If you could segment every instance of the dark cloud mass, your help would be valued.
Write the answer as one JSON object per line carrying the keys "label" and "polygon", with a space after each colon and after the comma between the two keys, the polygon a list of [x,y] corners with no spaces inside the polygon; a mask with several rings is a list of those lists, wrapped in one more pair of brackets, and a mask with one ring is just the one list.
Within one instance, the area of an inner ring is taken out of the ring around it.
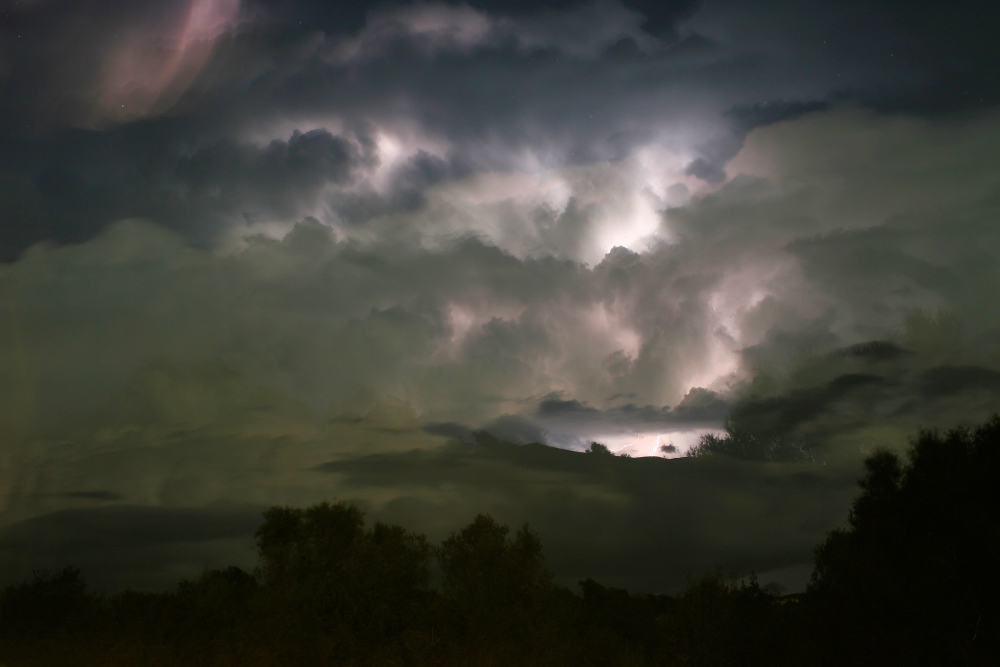
{"label": "dark cloud mass", "polygon": [[[108,586],[164,586],[207,565],[251,564],[252,535],[262,507],[344,498],[381,517],[441,538],[481,511],[538,527],[558,574],[659,591],[712,568],[800,573],[821,537],[844,518],[863,456],[877,446],[900,449],[919,429],[977,423],[1000,408],[1000,48],[1000,15],[990,3],[576,0],[537,2],[324,2],[253,0],[94,2],[4,0],[0,6],[0,571],[8,581],[70,560]],[[715,455],[684,458],[700,442]]]}

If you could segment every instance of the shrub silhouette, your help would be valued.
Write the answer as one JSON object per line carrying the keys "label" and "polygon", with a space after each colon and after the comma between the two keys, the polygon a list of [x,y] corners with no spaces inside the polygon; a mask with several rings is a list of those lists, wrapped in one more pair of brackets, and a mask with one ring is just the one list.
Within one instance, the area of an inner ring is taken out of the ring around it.
{"label": "shrub silhouette", "polygon": [[85,625],[96,601],[88,592],[80,571],[68,566],[56,572],[36,571],[31,581],[8,588],[0,599],[0,620],[5,628],[19,632],[44,633],[58,630],[77,629]]}

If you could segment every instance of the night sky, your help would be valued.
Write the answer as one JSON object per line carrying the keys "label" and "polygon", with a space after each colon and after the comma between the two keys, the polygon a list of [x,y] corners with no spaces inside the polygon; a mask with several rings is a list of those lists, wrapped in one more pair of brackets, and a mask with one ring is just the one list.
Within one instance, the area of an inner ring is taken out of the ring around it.
{"label": "night sky", "polygon": [[[208,566],[254,566],[253,534],[265,507],[348,499],[370,515],[441,539],[480,512],[537,529],[559,582],[590,578],[640,591],[675,591],[690,576],[717,569],[801,589],[811,569],[812,547],[846,518],[863,458],[878,446],[902,451],[920,428],[976,424],[1000,409],[1000,18],[994,3],[575,0],[364,3],[309,0],[1,0],[0,5],[0,584],[71,562],[100,588],[163,588]],[[684,456],[705,435],[727,429],[759,448],[744,456]],[[628,458],[583,454],[593,440]]]}

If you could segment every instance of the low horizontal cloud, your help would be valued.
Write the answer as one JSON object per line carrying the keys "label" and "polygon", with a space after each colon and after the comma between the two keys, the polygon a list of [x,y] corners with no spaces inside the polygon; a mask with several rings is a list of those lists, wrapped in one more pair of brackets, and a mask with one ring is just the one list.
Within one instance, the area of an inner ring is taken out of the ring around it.
{"label": "low horizontal cloud", "polygon": [[237,563],[244,567],[252,567],[253,533],[262,520],[259,508],[197,509],[165,508],[116,505],[97,509],[69,509],[45,514],[0,528],[0,563],[4,572],[4,584],[28,579],[37,570],[56,570],[70,564],[83,570],[90,584],[101,590],[120,590],[125,587],[156,590],[173,586],[180,577],[196,577],[207,567],[224,567]]}
{"label": "low horizontal cloud", "polygon": [[562,418],[584,422],[605,420],[622,424],[634,424],[646,426],[699,426],[718,424],[724,416],[729,405],[724,398],[715,392],[701,388],[692,388],[674,409],[649,405],[640,406],[630,403],[603,410],[591,407],[577,400],[563,400],[556,396],[548,397],[540,402],[536,413],[537,417],[557,420]]}

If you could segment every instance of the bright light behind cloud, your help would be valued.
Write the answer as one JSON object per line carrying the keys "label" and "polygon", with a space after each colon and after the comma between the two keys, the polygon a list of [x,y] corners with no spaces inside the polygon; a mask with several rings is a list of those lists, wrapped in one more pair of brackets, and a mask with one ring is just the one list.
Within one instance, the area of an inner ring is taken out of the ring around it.
{"label": "bright light behind cloud", "polygon": [[644,457],[653,456],[665,458],[674,458],[686,455],[689,450],[700,442],[701,438],[707,434],[721,434],[720,429],[686,429],[675,431],[645,431],[629,433],[594,433],[592,440],[606,445],[612,453],[634,457]]}
{"label": "bright light behind cloud", "polygon": [[[431,188],[425,193],[427,208],[406,221],[407,234],[417,234],[427,242],[469,234],[478,235],[519,258],[551,255],[595,265],[615,246],[642,252],[660,240],[669,240],[670,233],[664,226],[663,213],[667,207],[686,202],[694,186],[683,172],[684,157],[659,151],[658,159],[630,159],[559,168],[536,166],[529,170],[488,171]],[[442,147],[429,141],[401,141],[398,136],[378,133],[381,165],[370,181],[372,187],[384,187],[393,174],[393,168],[423,149],[430,155],[441,155]]]}
{"label": "bright light behind cloud", "polygon": [[[416,212],[390,210],[361,226],[342,220],[337,201],[345,196],[391,197],[416,172],[420,179],[421,160],[448,166],[454,146],[449,140],[429,134],[411,123],[371,124],[362,135],[346,131],[344,121],[335,119],[300,121],[301,132],[316,131],[339,132],[361,152],[373,150],[371,163],[356,170],[353,182],[332,186],[318,197],[314,206],[299,208],[293,217],[265,221],[271,225],[290,225],[305,216],[315,217],[347,237],[371,240],[395,236],[431,248],[439,248],[462,236],[476,236],[520,258],[554,256],[595,266],[616,246],[642,253],[660,242],[677,242],[664,212],[719,189],[719,184],[710,184],[685,173],[691,156],[654,144],[637,147],[631,156],[618,160],[566,166],[543,150],[499,153],[490,159],[509,164],[509,168],[479,170],[466,177],[446,178],[419,193],[423,204]],[[244,139],[262,149],[272,142],[286,140],[293,124],[286,122],[245,130]],[[362,142],[372,142],[371,150]]]}

